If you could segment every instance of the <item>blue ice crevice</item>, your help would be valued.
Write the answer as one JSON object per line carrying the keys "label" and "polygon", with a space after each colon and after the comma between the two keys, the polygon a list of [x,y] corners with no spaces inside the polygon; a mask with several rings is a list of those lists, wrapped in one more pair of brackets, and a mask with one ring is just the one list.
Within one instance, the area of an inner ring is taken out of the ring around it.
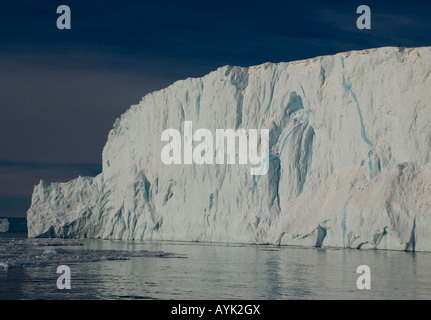
{"label": "blue ice crevice", "polygon": [[346,223],[347,215],[347,209],[348,201],[346,201],[344,205],[343,213],[343,217],[341,221],[342,234],[343,240],[343,245],[344,249],[346,247],[345,243],[345,239],[347,227]]}
{"label": "blue ice crevice", "polygon": [[[347,84],[343,71],[342,78],[342,84],[343,88],[347,90],[351,95],[356,104],[357,110],[359,117],[361,128],[361,136],[363,140],[370,148],[369,152],[368,153],[368,161],[370,173],[370,179],[373,179],[373,166],[372,162],[371,157],[373,154],[373,145],[372,143],[367,136],[366,133],[364,122],[358,99],[355,93],[352,89],[352,84]],[[342,67],[344,72],[344,57],[341,57]],[[378,165],[379,173],[381,170],[380,163],[380,159],[378,159]],[[361,166],[364,165],[362,161]]]}
{"label": "blue ice crevice", "polygon": [[[277,178],[272,176],[271,171],[276,170],[279,175],[280,165],[280,159],[283,153],[284,148],[287,141],[289,137],[301,127],[308,124],[310,115],[313,110],[305,110],[306,119],[297,124],[290,129],[282,140],[281,145],[279,151],[276,155],[272,155],[267,158],[263,159],[261,164],[259,173],[262,173],[266,165],[272,164],[268,173],[268,177]],[[284,113],[284,116],[278,128],[274,131],[270,133],[270,147],[279,140],[280,142],[281,130],[291,121],[291,117],[293,113],[299,112],[303,112],[304,108],[301,96],[297,95],[296,92],[292,92],[290,98],[289,102]],[[263,175],[257,175],[253,177],[254,183],[249,189],[251,192],[257,186],[262,176]],[[271,181],[272,184],[278,185],[278,181]],[[302,92],[305,96],[304,90],[301,85]]]}
{"label": "blue ice crevice", "polygon": [[287,140],[292,133],[301,126],[302,126],[302,123],[299,123],[299,124],[292,128],[286,136],[283,141],[282,146],[278,155],[274,155],[267,158],[262,159],[261,167],[260,168],[259,175],[255,176],[254,177],[255,180],[253,186],[248,189],[252,191],[257,185],[262,175],[263,170],[266,164],[266,163],[270,163],[273,161],[279,161],[283,151],[284,146]]}

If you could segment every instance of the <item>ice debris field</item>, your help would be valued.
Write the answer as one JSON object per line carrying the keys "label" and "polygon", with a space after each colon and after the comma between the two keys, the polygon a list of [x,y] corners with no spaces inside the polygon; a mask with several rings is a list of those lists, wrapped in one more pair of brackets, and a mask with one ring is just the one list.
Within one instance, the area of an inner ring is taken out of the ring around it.
{"label": "ice debris field", "polygon": [[110,260],[127,260],[138,257],[153,258],[162,258],[183,257],[178,255],[158,251],[136,250],[117,250],[95,249],[88,249],[82,248],[83,243],[77,240],[47,239],[24,239],[0,239],[0,270],[6,271],[12,268],[31,266],[42,266],[66,264],[83,263],[96,262]]}

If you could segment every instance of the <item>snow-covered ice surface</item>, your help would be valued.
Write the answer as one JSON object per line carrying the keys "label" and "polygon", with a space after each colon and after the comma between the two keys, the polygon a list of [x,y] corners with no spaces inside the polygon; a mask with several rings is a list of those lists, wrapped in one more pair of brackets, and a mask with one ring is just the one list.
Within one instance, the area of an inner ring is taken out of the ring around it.
{"label": "snow-covered ice surface", "polygon": [[7,218],[3,218],[1,219],[0,220],[0,232],[8,232],[9,230],[9,226],[10,226],[9,222]]}
{"label": "snow-covered ice surface", "polygon": [[[96,177],[80,177],[67,183],[49,183],[43,180],[34,189],[31,207],[28,211],[28,236],[33,237],[81,237],[115,239],[208,241],[248,243],[420,251],[431,251],[431,48],[384,48],[356,51],[294,62],[274,64],[268,63],[248,68],[225,66],[201,78],[178,81],[165,89],[146,95],[139,104],[133,106],[115,122],[103,151],[103,172]],[[185,120],[193,121],[193,129],[259,129],[270,129],[270,165],[268,175],[250,176],[250,165],[166,165],[159,159],[164,143],[159,140],[164,129],[173,128],[182,132]]]}

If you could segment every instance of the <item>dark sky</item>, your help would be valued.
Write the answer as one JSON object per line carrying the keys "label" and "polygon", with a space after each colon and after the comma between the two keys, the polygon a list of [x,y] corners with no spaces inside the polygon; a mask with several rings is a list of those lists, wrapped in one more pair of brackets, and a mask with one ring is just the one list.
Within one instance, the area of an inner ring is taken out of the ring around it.
{"label": "dark sky", "polygon": [[[113,123],[130,105],[138,103],[145,94],[163,88],[180,79],[202,76],[223,65],[249,66],[269,62],[290,61],[345,51],[387,46],[400,46],[411,47],[431,45],[431,4],[427,1],[298,1],[146,1],[72,0],[0,1],[0,216],[24,216],[30,204],[31,192],[40,179],[51,181],[67,181],[81,175],[97,175],[101,170],[101,152]],[[356,9],[361,3],[371,7],[372,30],[358,30],[356,26]],[[56,28],[57,7],[63,4],[69,5],[72,15],[72,30],[60,30]]]}

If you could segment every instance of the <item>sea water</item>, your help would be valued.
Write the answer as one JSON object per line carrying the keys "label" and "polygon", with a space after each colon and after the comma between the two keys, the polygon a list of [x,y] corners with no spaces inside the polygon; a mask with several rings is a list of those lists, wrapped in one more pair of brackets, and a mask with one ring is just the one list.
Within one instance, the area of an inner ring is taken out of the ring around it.
{"label": "sea water", "polygon": [[[0,299],[198,299],[262,299],[266,300],[287,299],[431,299],[431,254],[389,251],[329,249],[320,248],[284,247],[268,245],[256,245],[208,243],[162,242],[144,242],[89,239],[27,239],[23,233],[0,235]],[[361,275],[356,272],[359,265],[366,265],[370,267],[371,290],[359,290],[356,281]],[[58,289],[56,280],[63,275],[56,273],[59,265],[67,265],[70,269],[71,289]]]}

